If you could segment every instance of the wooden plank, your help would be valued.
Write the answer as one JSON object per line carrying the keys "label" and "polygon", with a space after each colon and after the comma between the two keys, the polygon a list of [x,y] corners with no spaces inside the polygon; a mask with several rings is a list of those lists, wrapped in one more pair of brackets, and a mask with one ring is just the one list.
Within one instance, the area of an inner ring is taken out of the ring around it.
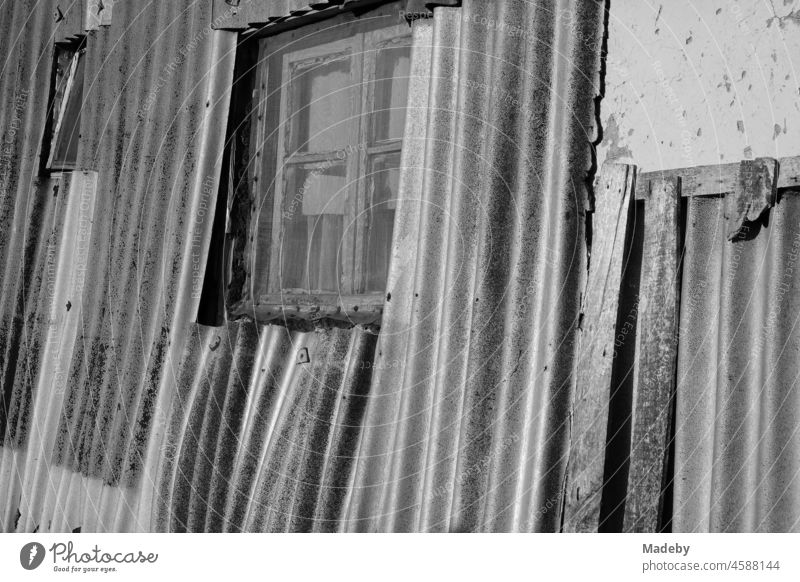
{"label": "wooden plank", "polygon": [[[681,177],[681,195],[685,197],[712,195],[721,195],[735,190],[739,179],[740,162],[736,163],[691,167],[643,173],[638,175],[636,189],[636,200],[645,200],[650,192],[652,183],[662,180],[672,180]],[[800,186],[800,156],[779,158],[780,165],[777,186],[780,189]]]}
{"label": "wooden plank", "polygon": [[586,289],[584,295],[583,320],[579,337],[579,349],[576,360],[576,385],[572,400],[570,448],[566,479],[563,530],[570,532],[597,531],[599,525],[601,496],[603,485],[609,404],[611,389],[615,337],[624,264],[623,258],[629,226],[629,212],[632,198],[635,173],[635,166],[608,163],[603,165],[595,186],[595,210],[592,223],[593,238]]}
{"label": "wooden plank", "polygon": [[675,385],[675,373],[677,357],[677,339],[679,284],[679,243],[680,182],[676,179],[656,181],[645,202],[645,229],[638,311],[631,426],[631,446],[624,520],[624,532],[658,532],[662,503],[662,492],[668,476],[666,472]]}

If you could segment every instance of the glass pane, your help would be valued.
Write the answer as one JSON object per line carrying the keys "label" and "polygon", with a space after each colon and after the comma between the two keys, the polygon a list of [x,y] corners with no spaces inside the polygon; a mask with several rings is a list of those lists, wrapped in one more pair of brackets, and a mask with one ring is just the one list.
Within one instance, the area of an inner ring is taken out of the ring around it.
{"label": "glass pane", "polygon": [[363,292],[384,292],[388,270],[395,211],[399,187],[400,152],[374,156],[371,161],[367,182],[369,186],[369,199],[365,215],[368,219],[366,242],[366,265]]}
{"label": "glass pane", "polygon": [[378,141],[402,138],[404,129],[408,88],[408,79],[410,68],[410,47],[405,44],[389,45],[378,50],[376,58],[376,69],[373,126],[373,140]]}
{"label": "glass pane", "polygon": [[284,226],[282,245],[278,251],[282,258],[281,280],[278,286],[285,291],[319,293],[324,292],[339,293],[342,275],[342,245],[346,196],[346,167],[341,163],[328,162],[315,166],[288,166],[282,218]]}
{"label": "glass pane", "polygon": [[350,136],[349,127],[354,94],[350,77],[350,57],[341,57],[335,60],[298,68],[293,72],[291,98],[291,135],[290,154],[296,152],[330,152],[340,149],[349,143]]}
{"label": "glass pane", "polygon": [[75,52],[74,50],[64,48],[57,45],[55,49],[55,84],[52,107],[52,114],[53,124],[51,130],[51,140],[53,139],[56,129],[56,122],[60,117],[61,111],[65,103],[65,95],[74,60]]}
{"label": "glass pane", "polygon": [[[57,65],[59,69],[57,72],[56,101],[54,105],[52,155],[51,169],[69,169],[74,168],[77,162],[77,153],[79,138],[81,110],[83,99],[83,87],[85,60],[83,50],[78,55],[77,67],[72,78],[72,86],[68,85],[74,52],[69,52],[69,64],[64,67],[63,58],[59,57]],[[63,66],[64,74],[59,78]]]}

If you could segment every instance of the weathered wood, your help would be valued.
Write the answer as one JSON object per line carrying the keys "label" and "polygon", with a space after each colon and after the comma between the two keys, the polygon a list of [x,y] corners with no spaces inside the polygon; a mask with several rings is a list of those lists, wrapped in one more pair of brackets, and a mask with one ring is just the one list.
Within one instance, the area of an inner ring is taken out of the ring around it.
{"label": "weathered wood", "polygon": [[563,531],[596,531],[599,525],[601,496],[603,484],[608,417],[614,355],[614,345],[624,264],[625,245],[629,227],[629,213],[633,192],[635,167],[621,164],[604,164],[595,185],[595,210],[592,223],[593,237],[588,276],[583,306],[583,320],[579,337],[579,350],[576,360],[576,383],[570,416],[571,424],[570,448],[565,487]]}
{"label": "weathered wood", "polygon": [[[641,200],[646,199],[651,189],[651,184],[660,180],[673,180],[677,178],[681,179],[681,195],[685,197],[696,196],[719,195],[735,191],[739,179],[740,163],[736,163],[691,167],[642,173],[637,176],[636,199]],[[800,156],[779,158],[778,178],[776,187],[780,189],[800,186]]]}
{"label": "weathered wood", "polygon": [[675,373],[677,357],[677,339],[679,284],[679,236],[680,188],[678,179],[657,181],[645,201],[645,227],[637,327],[631,426],[631,446],[624,520],[624,532],[658,532],[662,503],[662,492],[668,476],[666,472],[675,385]]}

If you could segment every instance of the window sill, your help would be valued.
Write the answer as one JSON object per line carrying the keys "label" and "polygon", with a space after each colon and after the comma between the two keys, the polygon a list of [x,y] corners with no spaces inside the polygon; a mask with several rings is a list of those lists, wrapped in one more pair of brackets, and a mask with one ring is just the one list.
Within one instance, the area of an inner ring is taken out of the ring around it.
{"label": "window sill", "polygon": [[261,296],[257,303],[240,307],[231,314],[233,320],[243,316],[252,318],[260,323],[275,323],[302,330],[309,330],[319,327],[352,327],[357,325],[371,331],[377,331],[380,327],[385,298],[383,294],[350,295],[324,294],[315,295],[305,294],[272,294]]}

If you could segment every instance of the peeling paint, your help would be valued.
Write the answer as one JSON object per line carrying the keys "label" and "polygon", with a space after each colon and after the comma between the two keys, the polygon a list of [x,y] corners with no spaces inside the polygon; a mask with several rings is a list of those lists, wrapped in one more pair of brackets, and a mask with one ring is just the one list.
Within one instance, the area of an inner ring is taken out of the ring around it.
{"label": "peeling paint", "polygon": [[705,3],[682,0],[661,4],[652,0],[617,0],[612,3],[609,21],[608,59],[611,64],[606,74],[606,94],[601,106],[601,116],[610,123],[598,148],[598,163],[625,155],[643,171],[719,163],[723,159],[735,161],[745,156],[787,157],[800,154],[800,100],[800,35],[796,27],[800,22],[800,0],[767,3],[760,0],[709,0]]}
{"label": "peeling paint", "polygon": [[[629,148],[620,143],[619,128],[614,115],[610,115],[605,122],[604,135],[604,140],[607,144],[607,155],[606,159],[621,162],[626,162],[632,159],[632,154]],[[631,128],[628,133],[629,138],[633,134],[634,130]]]}

